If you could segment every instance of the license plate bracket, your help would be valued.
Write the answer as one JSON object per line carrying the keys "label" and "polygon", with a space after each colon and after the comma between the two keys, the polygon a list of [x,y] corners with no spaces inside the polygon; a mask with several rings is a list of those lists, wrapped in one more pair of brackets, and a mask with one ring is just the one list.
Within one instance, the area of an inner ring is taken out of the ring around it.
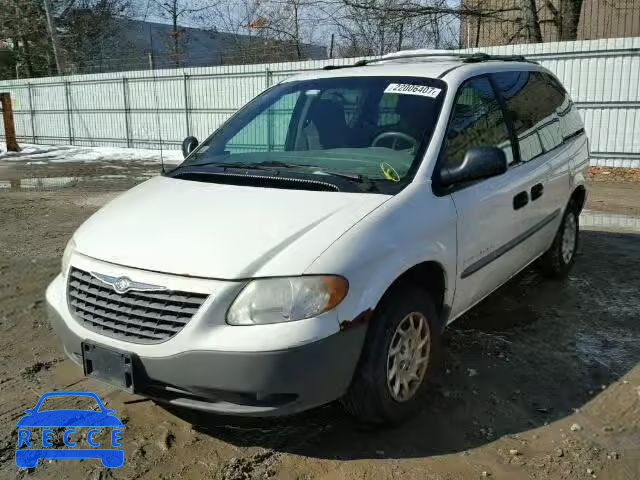
{"label": "license plate bracket", "polygon": [[135,385],[134,382],[134,376],[133,359],[130,353],[116,350],[87,342],[82,342],[82,355],[84,372],[85,376],[104,382],[134,394]]}

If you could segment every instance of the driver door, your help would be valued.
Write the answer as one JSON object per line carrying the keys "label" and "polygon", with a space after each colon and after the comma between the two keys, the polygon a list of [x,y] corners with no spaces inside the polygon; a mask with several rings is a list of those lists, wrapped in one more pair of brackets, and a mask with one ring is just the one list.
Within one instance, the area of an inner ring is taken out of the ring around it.
{"label": "driver door", "polygon": [[457,187],[451,195],[457,211],[457,237],[458,251],[456,292],[452,309],[452,318],[462,313],[487,295],[520,269],[525,261],[526,253],[519,248],[506,249],[510,240],[518,237],[526,228],[526,214],[520,206],[514,206],[514,200],[526,187],[529,181],[522,168],[515,168],[513,143],[500,104],[487,77],[478,77],[465,82],[458,91],[442,153],[441,164],[449,167],[459,165],[469,147],[496,146],[504,150],[510,166],[504,174]]}

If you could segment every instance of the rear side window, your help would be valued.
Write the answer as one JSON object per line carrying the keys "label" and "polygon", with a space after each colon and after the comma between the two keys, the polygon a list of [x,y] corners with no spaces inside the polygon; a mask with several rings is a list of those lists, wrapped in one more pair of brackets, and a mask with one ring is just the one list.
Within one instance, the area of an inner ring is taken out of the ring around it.
{"label": "rear side window", "polygon": [[556,113],[558,115],[560,127],[560,132],[564,140],[566,141],[584,133],[584,126],[581,118],[576,108],[569,95],[562,85],[552,76],[548,74],[544,74],[549,78],[552,86],[558,91],[561,92],[563,100]]}
{"label": "rear side window", "polygon": [[497,73],[492,75],[498,90],[504,99],[518,139],[522,161],[528,161],[557,147],[562,144],[564,135],[560,127],[560,119],[558,113],[566,109],[568,97],[563,88],[550,76],[542,72],[519,71]]}
{"label": "rear side window", "polygon": [[460,89],[454,105],[443,151],[442,166],[446,168],[455,167],[461,164],[467,150],[472,147],[487,146],[496,146],[503,149],[511,165],[513,161],[513,152],[508,130],[503,115],[502,110],[496,98],[491,84],[487,78],[481,77],[467,81]]}

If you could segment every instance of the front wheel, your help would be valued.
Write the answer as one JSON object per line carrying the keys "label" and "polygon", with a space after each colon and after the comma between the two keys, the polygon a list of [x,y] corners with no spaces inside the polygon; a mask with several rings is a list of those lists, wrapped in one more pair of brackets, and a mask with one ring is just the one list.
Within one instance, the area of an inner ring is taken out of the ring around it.
{"label": "front wheel", "polygon": [[566,276],[574,263],[578,245],[579,235],[579,214],[571,203],[567,208],[560,226],[557,232],[552,245],[548,251],[541,257],[539,265],[544,275],[554,278],[560,278]]}
{"label": "front wheel", "polygon": [[434,372],[439,347],[440,333],[435,305],[431,297],[428,293],[410,285],[400,285],[388,294],[377,309],[371,321],[356,374],[348,391],[342,401],[347,411],[358,419],[367,423],[384,424],[393,424],[401,422],[417,412],[423,405],[429,382]]}

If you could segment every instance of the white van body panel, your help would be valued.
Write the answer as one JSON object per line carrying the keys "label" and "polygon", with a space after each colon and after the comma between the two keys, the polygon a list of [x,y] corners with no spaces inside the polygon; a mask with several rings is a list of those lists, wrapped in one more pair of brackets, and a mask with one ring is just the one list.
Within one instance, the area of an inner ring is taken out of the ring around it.
{"label": "white van body panel", "polygon": [[191,277],[223,279],[243,279],[257,277],[300,275],[333,241],[367,214],[391,197],[384,195],[247,187],[155,177],[116,198],[96,213],[79,228],[74,237],[79,253],[111,263],[147,270]]}

